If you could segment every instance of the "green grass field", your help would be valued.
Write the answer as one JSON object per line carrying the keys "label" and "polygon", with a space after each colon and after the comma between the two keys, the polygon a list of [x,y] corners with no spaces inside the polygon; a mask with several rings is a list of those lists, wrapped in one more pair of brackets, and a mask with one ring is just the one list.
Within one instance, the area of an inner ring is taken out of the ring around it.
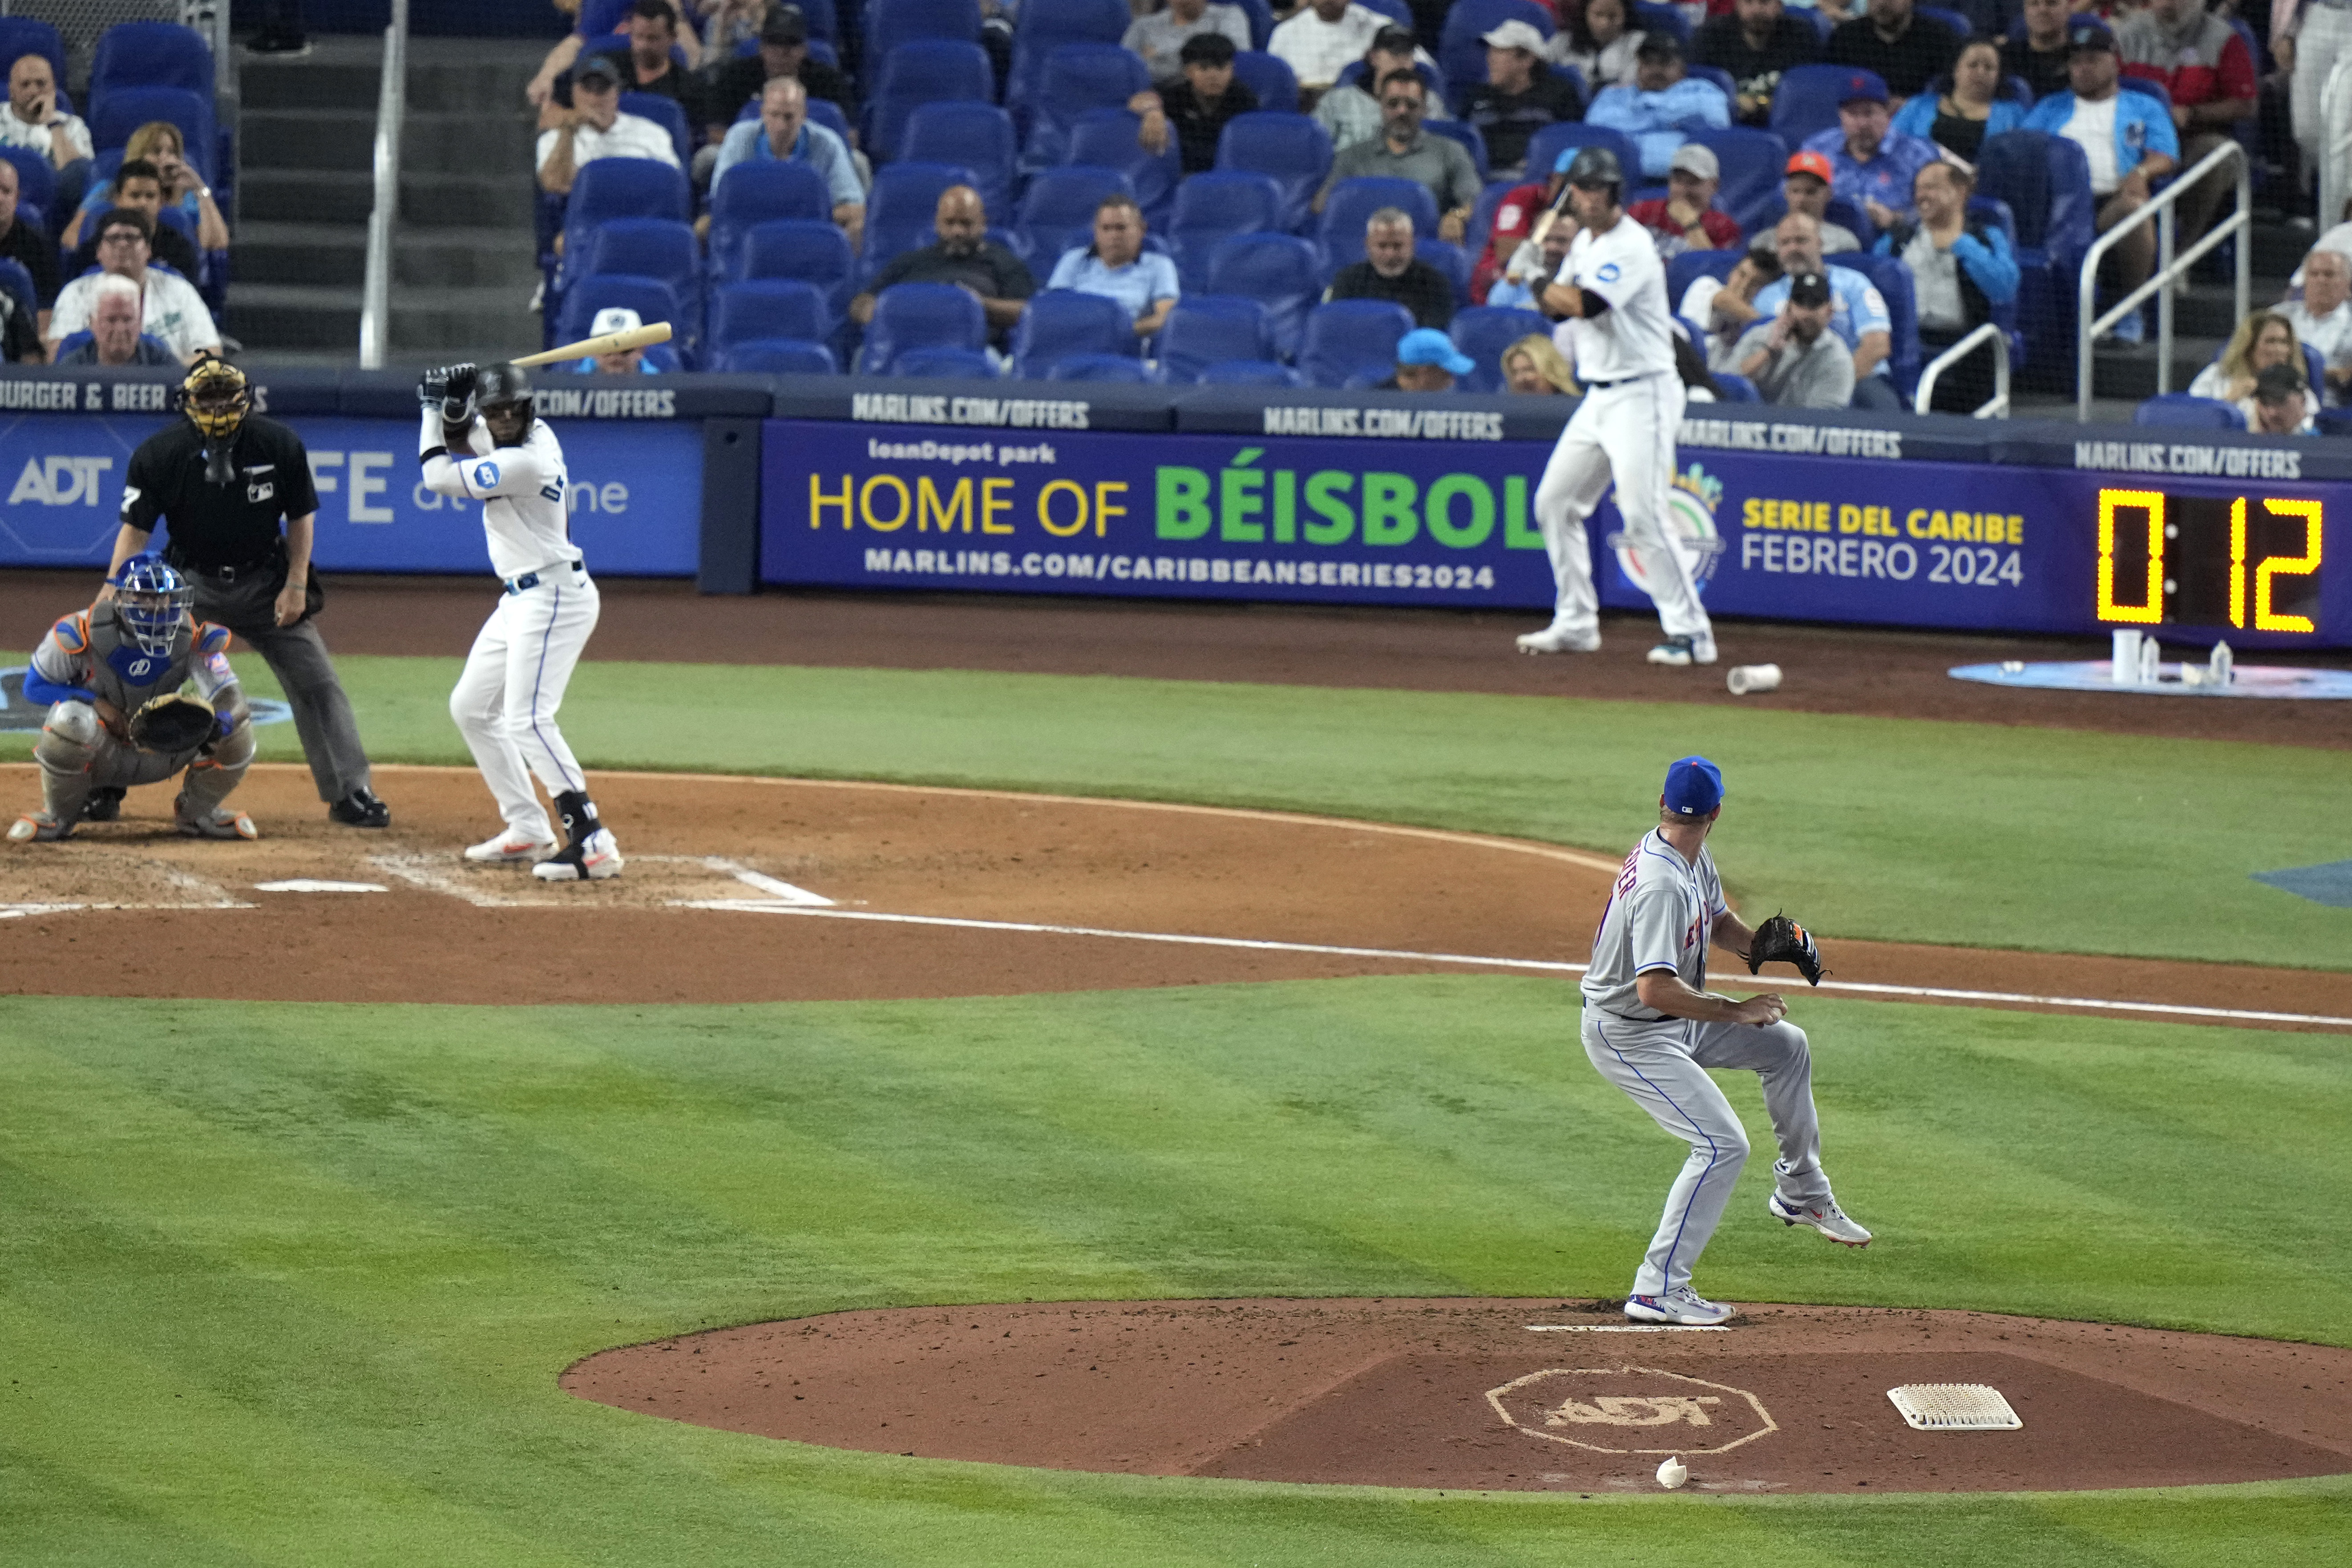
{"label": "green grass field", "polygon": [[[1622,1290],[1680,1152],[1581,1060],[1568,984],[1454,975],[918,1003],[503,1010],[13,1000],[0,1015],[0,1563],[1574,1564],[2335,1564],[2352,1559],[2352,1480],[2072,1496],[1866,1499],[1475,1496],[1100,1477],[849,1454],[683,1426],[571,1399],[553,1380],[582,1353],[696,1328],[854,1307],[968,1300],[1257,1294],[1582,1295]],[[1705,749],[1730,773],[1723,855],[1735,879],[1843,934],[2352,965],[2352,917],[2259,886],[2247,871],[2342,857],[2339,810],[2278,812],[2280,795],[2342,803],[2341,769],[2318,753],[1946,725],[1511,699],[953,674],[587,666],[564,717],[591,765],[856,775],[1261,805],[1499,831],[1617,850],[1640,832],[1664,759]],[[1698,1281],[1722,1298],[1979,1308],[2352,1343],[2352,1138],[2344,1038],[1806,998],[1832,1174],[1881,1243],[1858,1255],[1762,1222],[1766,1165],[1753,1165]],[[380,759],[462,761],[441,706],[454,662],[351,658],[344,668]],[[1732,1077],[1735,1102],[1760,1127],[1754,1083]]]}

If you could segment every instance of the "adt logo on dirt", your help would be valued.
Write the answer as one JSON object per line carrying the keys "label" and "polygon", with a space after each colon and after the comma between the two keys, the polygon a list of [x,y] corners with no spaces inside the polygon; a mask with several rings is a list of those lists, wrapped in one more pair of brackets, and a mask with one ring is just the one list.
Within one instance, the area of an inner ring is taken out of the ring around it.
{"label": "adt logo on dirt", "polygon": [[[1703,595],[1728,546],[1716,526],[1715,514],[1723,494],[1723,480],[1706,472],[1702,464],[1694,463],[1672,479],[1665,510],[1664,528],[1670,542],[1688,571],[1696,589]],[[1609,532],[1603,542],[1615,552],[1621,570],[1629,582],[1649,593],[1651,586],[1630,549],[1622,531]]]}
{"label": "adt logo on dirt", "polygon": [[50,456],[46,458],[28,458],[7,500],[10,506],[34,502],[48,506],[100,506],[101,476],[112,470],[114,460],[111,457]]}

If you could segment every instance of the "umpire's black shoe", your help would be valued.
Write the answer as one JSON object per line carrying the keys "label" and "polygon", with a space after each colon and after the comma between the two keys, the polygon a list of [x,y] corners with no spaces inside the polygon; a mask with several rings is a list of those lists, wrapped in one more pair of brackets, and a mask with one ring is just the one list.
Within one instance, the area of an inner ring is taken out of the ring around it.
{"label": "umpire's black shoe", "polygon": [[330,805],[328,814],[331,821],[349,826],[366,828],[385,828],[392,819],[389,807],[365,787],[355,790]]}
{"label": "umpire's black shoe", "polygon": [[81,820],[94,822],[110,822],[119,818],[126,790],[119,787],[97,786],[90,792],[80,813]]}

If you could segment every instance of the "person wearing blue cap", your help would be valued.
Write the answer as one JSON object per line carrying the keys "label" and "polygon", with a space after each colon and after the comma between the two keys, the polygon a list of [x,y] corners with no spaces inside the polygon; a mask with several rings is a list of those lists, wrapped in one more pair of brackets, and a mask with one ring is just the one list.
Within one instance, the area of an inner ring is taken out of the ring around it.
{"label": "person wearing blue cap", "polygon": [[1397,342],[1395,374],[1378,384],[1382,389],[1443,394],[1453,390],[1457,377],[1473,373],[1476,363],[1459,351],[1445,333],[1433,328],[1420,328],[1406,333]]}
{"label": "person wearing blue cap", "polygon": [[1622,1310],[1635,1321],[1719,1325],[1735,1309],[1701,1297],[1690,1285],[1694,1267],[1718,1223],[1750,1149],[1745,1128],[1708,1068],[1758,1072],[1779,1152],[1767,1210],[1787,1226],[1806,1225],[1842,1244],[1864,1247],[1873,1235],[1842,1212],[1822,1167],[1807,1036],[1785,1018],[1785,999],[1770,992],[1740,1001],[1705,990],[1709,945],[1746,961],[1756,933],[1727,908],[1706,840],[1719,816],[1724,791],[1720,769],[1696,754],[1671,763],[1660,799],[1660,826],[1638,843],[1616,879],[1583,981],[1582,1043],[1594,1067],[1690,1149]]}

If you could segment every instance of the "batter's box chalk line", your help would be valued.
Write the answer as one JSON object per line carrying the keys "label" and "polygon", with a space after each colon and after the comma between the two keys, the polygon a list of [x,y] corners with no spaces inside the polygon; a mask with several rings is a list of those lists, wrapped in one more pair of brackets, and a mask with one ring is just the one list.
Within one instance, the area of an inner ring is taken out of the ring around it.
{"label": "batter's box chalk line", "polygon": [[[479,908],[504,908],[570,906],[574,900],[563,896],[514,897],[501,891],[497,882],[477,874],[451,853],[433,854],[387,854],[369,857],[371,865],[417,888],[459,899]],[[797,910],[835,908],[832,900],[719,856],[631,855],[629,864],[691,867],[729,878],[761,895],[755,899],[665,900],[670,907],[764,911]]]}
{"label": "batter's box chalk line", "polygon": [[1912,1428],[1922,1430],[2021,1430],[2022,1422],[2000,1391],[1989,1385],[1978,1384],[1925,1384],[1902,1385],[1888,1391],[1888,1397]]}
{"label": "batter's box chalk line", "polygon": [[1528,1331],[1553,1332],[1656,1333],[1663,1332],[1731,1332],[1725,1325],[1654,1324],[1545,1325],[1526,1325]]}
{"label": "batter's box chalk line", "polygon": [[154,901],[131,902],[117,900],[95,901],[22,902],[0,904],[0,919],[24,918],[27,916],[102,910],[247,910],[257,906],[236,898],[218,886],[182,868],[162,859],[137,857],[127,859],[130,865],[160,879],[182,897]]}

